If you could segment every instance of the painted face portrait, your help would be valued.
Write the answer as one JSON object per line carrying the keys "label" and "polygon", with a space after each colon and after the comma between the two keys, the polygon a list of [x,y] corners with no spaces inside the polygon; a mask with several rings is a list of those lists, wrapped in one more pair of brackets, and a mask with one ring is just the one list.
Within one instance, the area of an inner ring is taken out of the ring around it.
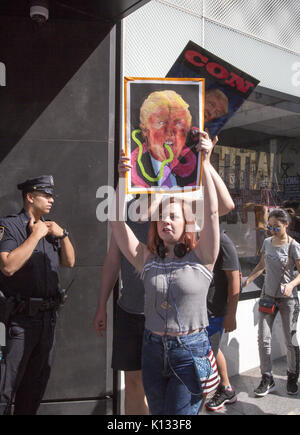
{"label": "painted face portrait", "polygon": [[209,122],[215,119],[225,115],[228,113],[228,99],[222,91],[218,89],[207,90],[205,97],[204,119],[205,123]]}
{"label": "painted face portrait", "polygon": [[186,142],[187,135],[191,127],[191,115],[188,109],[188,104],[184,101],[180,95],[173,91],[153,92],[144,102],[141,108],[141,114],[140,118],[142,131],[145,138],[148,150],[154,159],[159,161],[163,161],[167,159],[169,155],[166,145],[170,147],[176,159],[180,156],[182,150]]}
{"label": "painted face portrait", "polygon": [[127,192],[143,193],[144,191],[163,192],[181,192],[185,189],[191,191],[200,189],[201,183],[201,155],[197,152],[195,145],[199,137],[199,128],[204,126],[204,88],[205,84],[203,79],[183,79],[179,81],[175,79],[147,79],[130,77],[125,79],[125,96],[126,104],[124,116],[125,128],[125,152],[130,159],[131,168],[127,175]]}

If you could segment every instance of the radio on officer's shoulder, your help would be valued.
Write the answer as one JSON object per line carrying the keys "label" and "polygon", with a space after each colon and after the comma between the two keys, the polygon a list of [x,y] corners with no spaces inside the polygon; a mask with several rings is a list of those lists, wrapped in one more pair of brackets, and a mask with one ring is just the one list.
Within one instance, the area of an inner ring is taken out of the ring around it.
{"label": "radio on officer's shoulder", "polygon": [[59,301],[59,305],[62,306],[66,303],[68,297],[67,290],[65,289],[59,289],[59,297],[58,295]]}

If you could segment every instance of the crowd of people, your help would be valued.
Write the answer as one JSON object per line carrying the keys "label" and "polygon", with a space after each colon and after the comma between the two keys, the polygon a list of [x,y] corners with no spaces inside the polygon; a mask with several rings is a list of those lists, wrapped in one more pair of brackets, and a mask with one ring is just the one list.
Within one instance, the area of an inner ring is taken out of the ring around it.
{"label": "crowd of people", "polygon": [[[200,141],[198,150],[204,152],[203,184],[205,188],[204,225],[197,241],[193,235],[185,233],[185,214],[181,204],[174,199],[164,205],[168,208],[163,215],[164,201],[160,206],[160,220],[156,222],[111,222],[113,233],[109,252],[105,264],[105,270],[114,271],[102,279],[99,304],[93,325],[100,336],[106,328],[106,305],[109,294],[117,278],[120,266],[120,259],[113,270],[106,263],[120,257],[127,267],[121,268],[122,288],[118,305],[113,350],[113,368],[125,371],[125,414],[197,414],[205,397],[201,388],[197,395],[197,377],[195,373],[193,356],[201,351],[203,356],[208,355],[211,347],[215,356],[221,381],[214,394],[204,405],[211,411],[219,410],[226,404],[236,403],[237,395],[228,377],[226,360],[220,348],[222,333],[236,330],[236,313],[241,287],[245,287],[265,270],[266,276],[261,299],[269,298],[274,304],[273,314],[259,311],[259,350],[262,380],[254,392],[257,397],[265,396],[275,388],[271,364],[271,338],[272,328],[277,312],[281,314],[283,328],[287,349],[288,368],[287,393],[293,395],[298,393],[299,359],[299,346],[297,340],[297,323],[299,312],[297,286],[300,282],[300,274],[294,277],[294,269],[299,270],[300,244],[288,235],[291,218],[289,210],[276,209],[267,216],[267,235],[262,244],[259,264],[242,283],[241,272],[237,251],[229,236],[220,230],[218,217],[229,212],[234,206],[227,189],[210,164],[210,155],[213,144],[209,147],[209,139],[205,134]],[[132,167],[122,153],[119,165],[120,178]],[[134,343],[134,351],[123,353],[124,344]],[[182,256],[177,256],[176,249],[181,243],[185,246]],[[138,314],[136,310],[136,300],[140,301]],[[129,359],[134,359],[135,365],[130,366]]]}
{"label": "crowd of people", "polygon": [[[215,411],[237,401],[237,394],[229,379],[226,360],[220,347],[223,332],[232,332],[237,328],[236,315],[241,288],[245,287],[264,272],[265,278],[259,305],[258,341],[262,380],[255,390],[256,397],[264,396],[274,390],[275,384],[272,372],[271,349],[272,330],[276,316],[280,312],[287,351],[287,394],[298,394],[299,361],[299,345],[297,339],[297,325],[299,310],[297,287],[300,283],[300,245],[297,239],[297,211],[294,203],[288,203],[268,213],[248,203],[244,209],[244,222],[249,211],[256,211],[264,222],[262,227],[256,222],[259,263],[245,280],[241,281],[241,272],[237,251],[229,236],[220,229],[219,218],[234,209],[234,203],[225,184],[210,162],[211,154],[217,138],[212,141],[207,132],[197,130],[199,142],[192,147],[186,147],[184,142],[192,123],[187,122],[188,106],[179,98],[163,94],[163,115],[161,105],[151,105],[153,113],[146,117],[141,125],[149,153],[167,144],[183,167],[191,154],[194,160],[202,152],[203,222],[201,230],[197,229],[193,212],[193,200],[184,201],[173,195],[165,195],[158,204],[157,220],[139,221],[116,219],[110,221],[112,234],[101,277],[99,300],[93,327],[101,338],[107,327],[107,303],[121,270],[122,287],[117,305],[113,340],[112,369],[125,371],[125,414],[130,415],[197,415],[204,404],[208,410]],[[64,299],[59,290],[59,266],[74,267],[75,253],[67,231],[55,222],[45,220],[53,205],[54,182],[51,176],[42,176],[17,185],[22,192],[24,205],[21,213],[0,219],[0,322],[6,322],[7,340],[5,351],[5,366],[0,365],[0,415],[11,413],[14,401],[14,414],[36,414],[45,391],[50,374],[55,338],[56,311]],[[119,189],[124,187],[124,179],[135,163],[122,152],[119,163]],[[119,196],[117,191],[116,216],[120,216],[124,204],[119,204]],[[170,178],[171,164],[161,182]],[[184,159],[180,159],[180,152],[186,148]],[[207,401],[207,391],[215,392]],[[179,182],[173,174],[173,183]]]}

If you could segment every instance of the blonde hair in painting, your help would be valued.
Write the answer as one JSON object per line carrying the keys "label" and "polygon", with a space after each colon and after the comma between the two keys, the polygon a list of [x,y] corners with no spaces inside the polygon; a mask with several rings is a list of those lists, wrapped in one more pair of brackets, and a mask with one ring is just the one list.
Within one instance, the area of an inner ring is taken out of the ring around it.
{"label": "blonde hair in painting", "polygon": [[189,110],[189,104],[185,102],[179,94],[174,91],[170,90],[165,90],[163,91],[156,91],[151,93],[144,101],[141,107],[140,112],[140,128],[143,130],[147,129],[148,122],[149,118],[153,112],[158,107],[167,107],[169,110],[173,108],[178,108],[183,109],[186,111],[189,127],[190,128],[192,120],[192,117]]}

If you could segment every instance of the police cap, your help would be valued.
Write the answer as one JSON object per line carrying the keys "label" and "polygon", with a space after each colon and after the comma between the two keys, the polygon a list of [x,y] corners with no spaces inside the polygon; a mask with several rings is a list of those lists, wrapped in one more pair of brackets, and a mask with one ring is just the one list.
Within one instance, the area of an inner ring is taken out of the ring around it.
{"label": "police cap", "polygon": [[29,192],[40,191],[44,192],[48,194],[53,195],[54,193],[54,183],[53,176],[50,176],[44,175],[35,178],[29,179],[24,182],[17,185],[17,188],[25,193]]}

